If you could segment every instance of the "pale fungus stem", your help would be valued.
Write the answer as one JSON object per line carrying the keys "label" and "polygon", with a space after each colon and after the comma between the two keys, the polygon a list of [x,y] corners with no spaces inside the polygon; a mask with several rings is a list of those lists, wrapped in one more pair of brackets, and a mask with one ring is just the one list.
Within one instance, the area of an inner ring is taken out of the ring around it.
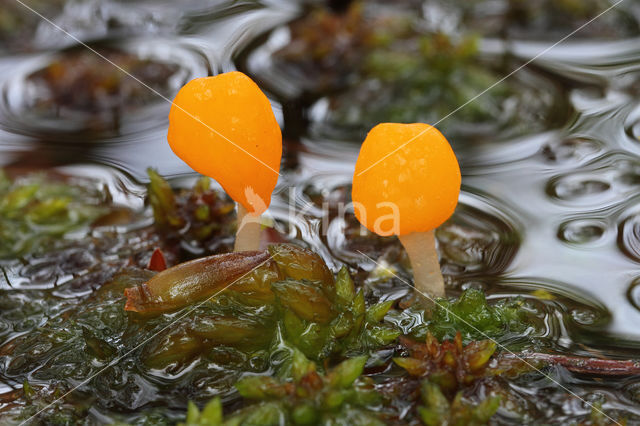
{"label": "pale fungus stem", "polygon": [[261,237],[261,225],[260,220],[261,216],[249,213],[243,205],[237,202],[237,226],[238,226],[234,248],[234,252],[249,251],[255,251],[259,250]]}
{"label": "pale fungus stem", "polygon": [[415,232],[404,235],[400,235],[399,238],[409,257],[412,266],[414,278],[414,284],[417,291],[433,298],[444,297],[445,293],[444,282],[439,263],[434,230],[424,232]]}

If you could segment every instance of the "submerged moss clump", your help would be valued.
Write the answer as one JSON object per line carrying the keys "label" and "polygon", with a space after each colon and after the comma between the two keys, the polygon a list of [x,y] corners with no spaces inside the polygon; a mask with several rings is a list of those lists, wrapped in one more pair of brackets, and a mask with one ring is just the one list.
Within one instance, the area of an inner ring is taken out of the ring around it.
{"label": "submerged moss clump", "polygon": [[417,343],[405,338],[401,338],[401,342],[408,350],[410,356],[394,358],[394,362],[415,377],[426,377],[428,381],[438,385],[441,391],[448,396],[452,396],[461,389],[472,385],[479,380],[505,374],[512,377],[534,370],[539,363],[535,362],[529,363],[516,358],[512,359],[494,358],[497,345],[494,341],[488,340],[473,341],[466,345],[462,343],[461,333],[457,333],[454,340],[439,342],[429,332],[425,343]]}
{"label": "submerged moss clump", "polygon": [[450,403],[441,391],[438,385],[427,380],[424,380],[421,386],[421,399],[422,405],[418,407],[419,416],[423,423],[428,426],[449,425],[469,425],[473,426],[487,424],[499,407],[500,401],[500,397],[496,396],[491,396],[476,404],[466,401],[463,396],[462,392],[458,392]]}
{"label": "submerged moss clump", "polygon": [[[345,94],[333,98],[331,102],[331,118],[336,124],[349,128],[366,123],[367,128],[378,122],[436,122],[467,101],[477,93],[493,84],[499,77],[487,66],[483,66],[480,61],[476,38],[471,36],[456,38],[440,32],[430,34],[413,34],[415,40],[409,44],[418,46],[414,48],[398,47],[397,43],[381,44],[373,47],[366,57],[361,74],[362,81],[348,90]],[[446,131],[455,132],[474,123],[502,121],[506,108],[502,105],[509,99],[513,99],[516,93],[511,85],[502,85],[492,89],[484,96],[459,111],[460,116],[453,118],[455,125],[445,122],[440,126]],[[521,113],[525,111],[520,104]],[[518,117],[507,117],[512,120]],[[369,101],[377,99],[375,103]]]}
{"label": "submerged moss clump", "polygon": [[366,308],[363,290],[357,292],[347,269],[343,267],[339,273],[335,285],[325,292],[321,292],[309,282],[301,281],[281,281],[272,285],[281,309],[282,324],[285,340],[300,350],[308,357],[318,360],[337,354],[345,355],[366,353],[370,350],[393,342],[400,334],[400,330],[390,324],[383,322],[384,317],[393,305],[393,301],[382,302]]}
{"label": "submerged moss clump", "polygon": [[[401,38],[393,42],[377,45],[371,48],[364,60],[364,65],[360,72],[360,80],[343,93],[330,97],[327,118],[331,125],[349,131],[364,132],[379,122],[415,122],[440,123],[438,127],[447,134],[470,135],[475,136],[492,131],[515,135],[525,130],[525,126],[543,128],[540,124],[546,121],[561,122],[553,113],[557,101],[547,94],[555,89],[547,82],[540,79],[533,85],[534,77],[526,81],[515,80],[496,85],[502,71],[494,64],[483,63],[478,48],[478,39],[473,36],[453,36],[439,31],[425,34],[414,33],[409,40]],[[471,103],[467,102],[488,88],[488,92]],[[547,92],[539,92],[539,86],[547,86]],[[456,109],[456,115],[450,115]]]}
{"label": "submerged moss clump", "polygon": [[[124,311],[124,289],[141,286],[155,275],[152,271],[130,268],[86,297],[81,304],[66,304],[47,318],[37,315],[40,324],[32,324],[30,333],[8,338],[0,347],[0,375],[14,381],[29,377],[40,382],[54,381],[71,385],[93,375],[115,360],[120,360],[82,386],[78,391],[91,394],[94,408],[104,410],[132,410],[139,406],[141,398],[152,403],[185,404],[187,399],[204,400],[216,395],[233,395],[234,382],[245,373],[263,373],[275,367],[284,375],[294,369],[290,355],[300,347],[319,359],[338,353],[361,353],[394,340],[400,332],[380,322],[392,304],[388,302],[366,309],[362,293],[357,293],[346,269],[341,273],[336,286],[332,275],[320,257],[308,250],[293,246],[274,246],[274,264],[263,265],[216,297],[159,314],[141,314]],[[309,332],[304,336],[289,335],[291,316],[285,306],[298,306],[296,321],[310,330],[321,330],[318,335]],[[176,401],[172,393],[159,392],[149,396],[146,389],[170,386],[184,397]],[[282,347],[288,347],[284,369],[278,356]],[[193,386],[208,390],[192,394]],[[316,297],[310,305],[306,298]],[[274,268],[283,275],[275,275]],[[163,385],[156,384],[161,377]]]}
{"label": "submerged moss clump", "polygon": [[356,292],[353,282],[345,267],[341,270],[336,281],[320,257],[312,252],[296,246],[283,244],[270,246],[271,259],[229,287],[222,295],[195,305],[188,316],[176,322],[176,326],[163,332],[160,337],[147,346],[151,348],[145,362],[160,369],[179,359],[181,365],[198,353],[207,352],[214,346],[229,346],[245,352],[249,350],[272,350],[271,357],[285,347],[285,358],[296,348],[312,359],[318,360],[332,356],[362,354],[393,342],[400,334],[400,329],[382,321],[394,302],[389,301],[376,304],[367,308],[362,291]]}
{"label": "submerged moss clump", "polygon": [[38,27],[42,22],[41,18],[27,8],[32,8],[44,16],[51,17],[58,15],[63,8],[67,0],[25,0],[26,7],[18,2],[11,2],[3,1],[0,10],[0,51],[25,51],[33,48],[33,39]]}
{"label": "submerged moss clump", "polygon": [[47,418],[47,424],[54,425],[67,425],[79,423],[86,415],[90,408],[90,401],[86,400],[82,401],[78,400],[68,401],[55,401],[64,395],[69,390],[63,386],[54,384],[49,386],[32,386],[29,381],[25,379],[22,384],[22,389],[13,392],[22,395],[22,399],[14,404],[0,408],[0,417],[3,421],[2,424],[37,424],[38,418]]}
{"label": "submerged moss clump", "polygon": [[[338,424],[381,425],[385,424],[380,417],[380,413],[371,411],[381,403],[381,397],[376,391],[370,378],[361,377],[367,357],[363,356],[347,359],[325,374],[319,373],[315,364],[307,359],[301,352],[296,350],[293,354],[291,377],[287,379],[278,379],[266,376],[250,376],[239,381],[236,386],[241,396],[254,401],[261,401],[257,405],[249,406],[233,417],[227,424],[254,424],[250,419],[264,419],[260,424],[278,425],[283,422],[301,425],[320,424]],[[269,417],[263,417],[267,406],[270,413]]]}
{"label": "submerged moss clump", "polygon": [[521,298],[514,298],[504,299],[490,305],[487,301],[483,291],[475,289],[467,289],[456,299],[437,299],[434,305],[427,309],[419,305],[415,305],[400,312],[395,312],[390,316],[389,320],[401,328],[406,335],[410,335],[419,340],[424,341],[431,332],[439,341],[455,339],[457,334],[461,333],[462,341],[466,344],[476,340],[491,339],[501,342],[505,342],[528,331],[537,327],[533,312]]}
{"label": "submerged moss clump", "polygon": [[[346,87],[363,60],[363,54],[375,39],[373,30],[375,25],[364,20],[363,4],[355,1],[344,13],[338,14],[322,8],[315,9],[305,17],[290,24],[291,40],[288,44],[274,54],[274,59],[282,66],[284,71],[292,71],[299,75],[301,80],[308,80],[306,89],[317,95]],[[395,23],[405,27],[405,22],[398,22],[394,18],[386,23],[395,27]],[[290,66],[296,67],[293,71]]]}
{"label": "submerged moss clump", "polygon": [[58,241],[67,234],[78,231],[86,231],[89,225],[113,209],[108,192],[99,189],[86,183],[71,182],[63,176],[50,174],[36,173],[10,179],[4,172],[0,171],[0,258],[20,257],[27,254],[52,250],[59,245]]}
{"label": "submerged moss clump", "polygon": [[499,338],[511,333],[523,333],[529,326],[526,322],[526,317],[522,308],[524,301],[520,299],[511,299],[503,300],[491,306],[487,302],[483,291],[475,289],[468,289],[455,301],[441,299],[437,301],[428,325],[428,329],[438,340],[453,339],[459,331],[465,341],[489,338]]}
{"label": "submerged moss clump", "polygon": [[543,37],[565,35],[572,30],[581,29],[576,35],[580,37],[613,38],[620,38],[637,36],[640,31],[637,19],[632,9],[624,6],[612,7],[615,2],[608,0],[537,0],[533,1],[509,0],[506,11],[502,18],[503,34],[517,37],[525,35],[529,37],[533,34]]}
{"label": "submerged moss clump", "polygon": [[[305,103],[309,94],[327,97],[317,106],[320,113],[312,115],[325,118],[312,127],[321,132],[329,132],[337,137],[356,137],[358,141],[378,122],[421,122],[434,123],[446,118],[438,127],[446,133],[474,137],[499,131],[506,137],[531,131],[532,126],[543,128],[543,124],[559,125],[566,116],[566,104],[550,95],[556,88],[546,79],[530,74],[527,79],[508,80],[499,85],[494,84],[518,64],[510,65],[510,58],[487,60],[479,49],[479,38],[471,33],[453,34],[425,24],[416,11],[397,8],[393,11],[361,2],[353,2],[345,13],[337,13],[321,10],[291,24],[292,41],[273,55],[278,71],[303,81]],[[481,92],[485,94],[472,102],[467,102]]]}
{"label": "submerged moss clump", "polygon": [[444,391],[449,393],[454,392],[463,386],[471,384],[476,380],[485,376],[488,363],[496,348],[496,344],[488,340],[472,342],[464,347],[459,332],[454,341],[445,341],[440,343],[429,333],[425,344],[417,344],[404,339],[404,345],[409,349],[410,357],[394,358],[395,363],[406,370],[411,376],[422,376],[439,385]]}
{"label": "submerged moss clump", "polygon": [[[11,382],[28,377],[39,383],[57,383],[70,388],[90,377],[74,394],[85,395],[85,399],[94,409],[117,413],[137,410],[148,403],[166,406],[165,415],[171,407],[186,405],[188,399],[204,400],[218,394],[229,393],[240,375],[247,372],[260,373],[267,368],[268,353],[256,348],[258,338],[251,328],[272,319],[273,315],[263,309],[229,304],[228,297],[194,310],[148,318],[132,315],[124,311],[123,289],[142,284],[154,274],[149,271],[130,269],[103,286],[77,306],[70,307],[46,320],[30,333],[7,339],[0,347],[0,375]],[[211,331],[202,325],[214,318],[238,314],[240,308],[245,315],[238,315],[234,324],[241,322],[241,328],[237,329],[222,321],[216,321],[216,326],[224,329]],[[239,334],[243,330],[254,335],[248,342]],[[48,414],[44,413],[42,418],[47,420]],[[149,389],[159,390],[149,394]]]}
{"label": "submerged moss clump", "polygon": [[[173,90],[172,80],[179,78],[179,65],[160,60],[139,57],[137,53],[113,46],[95,45],[95,52],[84,49],[69,49],[61,52],[46,66],[26,76],[25,106],[35,119],[40,121],[55,120],[67,120],[69,126],[59,125],[52,130],[59,131],[66,127],[76,128],[82,131],[117,131],[126,120],[138,110],[157,101],[158,95],[169,96]],[[104,67],[105,61],[118,64],[118,67]],[[138,81],[145,81],[144,86]]]}
{"label": "submerged moss clump", "polygon": [[204,302],[191,309],[179,320],[171,323],[171,327],[164,329],[170,320],[165,316],[139,321],[148,329],[161,330],[155,338],[144,345],[141,355],[141,360],[146,367],[171,372],[179,372],[195,360],[204,361],[208,360],[230,365],[238,361],[242,364],[245,360],[250,360],[257,366],[264,367],[268,350],[275,331],[275,318],[274,309],[268,305],[255,307],[240,303],[236,296],[222,295],[213,300]]}
{"label": "submerged moss clump", "polygon": [[375,389],[373,381],[362,375],[367,358],[363,356],[347,359],[325,374],[318,372],[315,364],[307,359],[300,351],[294,349],[289,377],[275,378],[268,376],[248,376],[241,379],[235,385],[240,395],[247,400],[247,405],[224,419],[221,398],[214,398],[200,411],[195,403],[189,401],[185,420],[178,426],[189,426],[280,425],[284,424],[307,425],[321,424],[332,425],[383,425],[383,415],[379,410],[383,398]]}
{"label": "submerged moss clump", "polygon": [[[210,187],[211,182],[209,178],[203,177],[196,182],[192,189],[174,190],[165,179],[152,169],[147,170],[150,181],[148,188],[148,199],[153,211],[155,227],[170,245],[183,241],[192,253],[214,252],[232,245],[231,237],[235,234],[235,218],[233,202],[227,198],[222,198],[219,193]],[[224,237],[229,237],[227,242]]]}

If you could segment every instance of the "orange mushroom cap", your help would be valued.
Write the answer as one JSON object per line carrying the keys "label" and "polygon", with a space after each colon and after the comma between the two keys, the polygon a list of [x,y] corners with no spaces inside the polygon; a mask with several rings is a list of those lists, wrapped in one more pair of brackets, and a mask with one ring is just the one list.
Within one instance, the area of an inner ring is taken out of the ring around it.
{"label": "orange mushroom cap", "polygon": [[362,146],[357,161],[353,180],[352,195],[356,217],[368,229],[381,235],[404,235],[414,232],[425,232],[437,228],[453,214],[458,201],[461,182],[460,168],[452,148],[444,136],[434,127],[421,123],[410,124],[384,123],[376,126],[369,132]]}
{"label": "orange mushroom cap", "polygon": [[194,79],[181,88],[174,100],[169,115],[168,141],[172,150],[195,171],[215,179],[234,200],[244,206],[248,211],[259,215],[268,207],[277,181],[282,152],[282,139],[281,132],[267,97],[249,77],[239,72],[230,72],[211,77]]}

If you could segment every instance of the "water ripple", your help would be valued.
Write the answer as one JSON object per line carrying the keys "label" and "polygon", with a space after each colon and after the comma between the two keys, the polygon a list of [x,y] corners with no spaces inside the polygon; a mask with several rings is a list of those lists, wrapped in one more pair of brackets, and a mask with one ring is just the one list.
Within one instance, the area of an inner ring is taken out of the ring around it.
{"label": "water ripple", "polygon": [[[63,50],[50,54],[36,55],[25,61],[12,73],[5,75],[0,87],[2,98],[0,126],[14,133],[26,135],[37,139],[61,143],[74,142],[95,143],[101,140],[130,140],[141,134],[166,126],[169,103],[150,90],[109,64],[103,59],[82,47]],[[125,42],[107,41],[92,45],[97,51],[166,97],[171,98],[186,81],[209,73],[211,66],[203,55],[176,40],[148,39],[132,39]]]}
{"label": "water ripple", "polygon": [[640,159],[633,155],[621,152],[611,152],[578,169],[556,176],[549,180],[546,191],[549,196],[561,202],[576,206],[585,205],[603,206],[603,205],[621,202],[624,196],[634,194],[640,185]]}

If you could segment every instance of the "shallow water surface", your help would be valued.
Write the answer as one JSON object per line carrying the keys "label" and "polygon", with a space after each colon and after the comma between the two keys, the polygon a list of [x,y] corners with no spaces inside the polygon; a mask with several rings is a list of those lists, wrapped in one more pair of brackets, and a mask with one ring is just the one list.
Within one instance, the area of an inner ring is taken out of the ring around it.
{"label": "shallow water surface", "polygon": [[[342,127],[335,119],[335,93],[314,93],[300,68],[278,62],[277,52],[292,41],[288,23],[307,13],[306,5],[293,1],[81,1],[66,2],[31,2],[60,28],[39,20],[26,19],[35,29],[19,39],[4,38],[0,47],[0,166],[15,172],[53,168],[67,175],[91,178],[108,189],[115,204],[128,207],[140,214],[129,228],[116,225],[102,232],[142,229],[151,221],[143,203],[146,168],[153,167],[180,187],[192,182],[193,172],[170,151],[166,139],[170,101],[181,86],[190,79],[236,69],[249,73],[267,91],[284,133],[285,152],[282,173],[269,212],[281,240],[300,241],[320,254],[335,272],[344,263],[363,274],[376,268],[363,254],[395,264],[401,277],[408,277],[396,239],[358,239],[359,230],[351,214],[341,215],[335,210],[340,202],[349,203],[350,183],[363,132],[362,128]],[[535,57],[535,61],[504,82],[532,99],[519,123],[505,126],[461,125],[456,112],[441,123],[451,134],[450,139],[461,166],[463,188],[455,215],[437,231],[442,266],[449,289],[455,294],[466,288],[483,288],[491,298],[517,294],[528,297],[543,289],[554,297],[537,305],[547,335],[531,336],[560,352],[629,356],[640,344],[640,41],[631,25],[628,33],[577,34],[545,53],[547,46],[576,28],[568,27],[552,40],[519,27],[506,38],[491,33],[479,40],[479,54],[484,64],[506,63],[499,78]],[[38,263],[36,255],[29,266],[4,263],[1,289],[37,299],[39,291],[51,290],[62,301],[93,291],[82,283],[64,287],[85,274],[106,272],[86,270],[80,258],[74,267]],[[367,282],[373,294],[384,299],[408,295],[408,289],[398,280],[383,283]],[[126,263],[118,249],[153,243],[136,240],[115,243],[110,260],[114,269]],[[453,16],[441,2],[427,1],[418,10],[464,20],[467,12]],[[637,407],[637,382],[620,384],[625,389],[619,407]],[[554,407],[567,420],[586,411],[585,407]],[[137,403],[122,402],[128,410],[142,405],[156,396],[140,394]],[[138,81],[119,73],[114,64],[129,71]],[[628,0],[630,13],[638,13],[638,3]],[[420,2],[399,2],[398,9]],[[523,102],[508,96],[505,104]],[[13,387],[0,383],[0,393]],[[526,398],[527,388],[517,390]],[[30,14],[18,9],[11,13]]]}

